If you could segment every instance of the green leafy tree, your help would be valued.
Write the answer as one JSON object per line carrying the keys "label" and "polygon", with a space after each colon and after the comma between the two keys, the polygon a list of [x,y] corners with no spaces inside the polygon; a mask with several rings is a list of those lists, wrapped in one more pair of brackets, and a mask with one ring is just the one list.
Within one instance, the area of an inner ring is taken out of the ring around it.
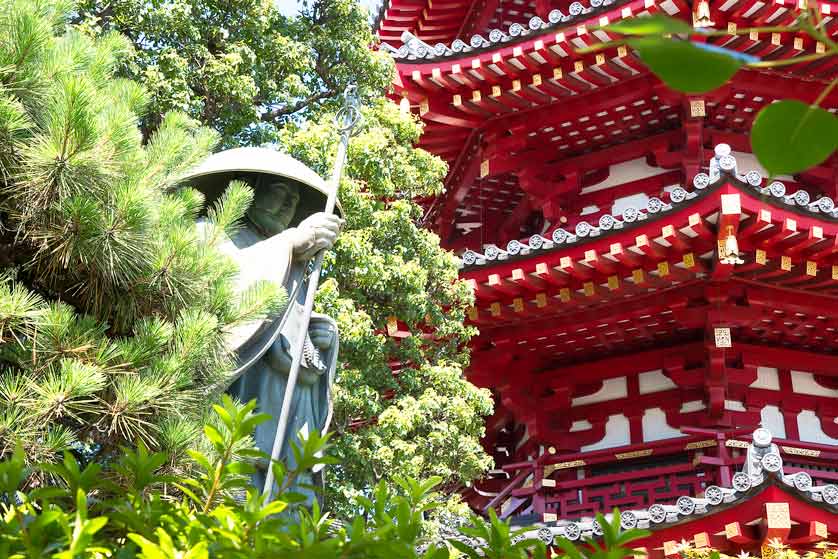
{"label": "green leafy tree", "polygon": [[[226,144],[273,142],[327,177],[338,139],[331,122],[337,96],[348,82],[356,83],[364,101],[364,125],[349,147],[348,167],[339,197],[348,223],[327,263],[318,309],[337,318],[341,334],[340,363],[335,389],[334,452],[340,463],[327,469],[327,505],[346,516],[354,513],[353,497],[369,494],[380,480],[395,488],[397,478],[440,476],[444,494],[481,475],[492,463],[480,445],[484,419],[492,410],[490,394],[467,383],[462,372],[468,361],[467,343],[476,330],[464,325],[466,310],[473,302],[469,288],[458,280],[458,265],[452,254],[440,249],[438,237],[421,227],[422,209],[411,200],[440,193],[447,166],[439,158],[413,147],[421,131],[419,123],[384,98],[394,72],[389,57],[370,48],[374,41],[366,11],[354,0],[335,0],[306,2],[298,16],[281,16],[267,0],[206,1],[84,0],[78,18],[84,31],[96,34],[116,29],[132,39],[137,53],[124,71],[150,87],[154,109],[179,108],[220,132]],[[159,118],[151,115],[144,121],[151,130]],[[401,330],[397,337],[388,336],[388,324]]]}
{"label": "green leafy tree", "polygon": [[214,232],[233,228],[250,203],[252,192],[242,184],[232,184],[219,204],[210,210],[207,235],[199,234],[194,221],[202,205],[202,195],[190,189],[172,190],[179,174],[206,156],[218,141],[217,134],[181,113],[168,113],[144,145],[137,125],[148,97],[138,84],[113,74],[132,46],[124,37],[110,33],[95,39],[65,27],[69,4],[55,0],[0,0],[0,267],[0,457],[10,451],[16,442],[23,444],[28,460],[48,460],[69,447],[106,459],[118,445],[140,439],[177,457],[199,434],[208,389],[227,375],[231,365],[223,344],[223,327],[276,309],[283,303],[283,289],[268,282],[258,285],[239,298],[232,296],[237,267],[216,249]]}
{"label": "green leafy tree", "polygon": [[210,3],[205,0],[80,0],[75,21],[88,31],[96,34],[116,30],[130,39],[137,48],[135,57],[125,68],[126,74],[144,84],[155,112],[148,114],[144,122],[146,132],[157,128],[162,114],[172,110],[183,111],[220,132],[225,145],[270,141],[289,120],[303,118],[335,104],[335,98],[351,81],[362,91],[380,93],[390,84],[391,68],[387,54],[370,51],[374,38],[367,22],[367,15],[354,0],[332,0],[307,4],[299,17],[289,18],[276,11],[274,0],[234,0]]}
{"label": "green leafy tree", "polygon": [[[483,418],[491,413],[492,403],[489,393],[470,384],[462,375],[469,358],[465,345],[475,331],[464,324],[466,310],[473,300],[469,287],[459,280],[456,257],[440,248],[438,236],[420,226],[421,208],[410,200],[438,191],[445,166],[429,153],[411,148],[420,131],[414,120],[383,99],[367,104],[360,133],[349,142],[347,175],[340,188],[347,226],[327,260],[327,278],[319,294],[319,310],[336,318],[341,334],[341,367],[335,388],[334,452],[341,462],[328,470],[327,487],[330,505],[349,513],[353,496],[366,493],[377,481],[406,477],[440,476],[446,492],[480,476],[491,463],[478,441],[484,432]],[[287,127],[279,140],[285,150],[325,173],[338,140],[328,117],[301,127]],[[387,326],[399,331],[388,336]]]}

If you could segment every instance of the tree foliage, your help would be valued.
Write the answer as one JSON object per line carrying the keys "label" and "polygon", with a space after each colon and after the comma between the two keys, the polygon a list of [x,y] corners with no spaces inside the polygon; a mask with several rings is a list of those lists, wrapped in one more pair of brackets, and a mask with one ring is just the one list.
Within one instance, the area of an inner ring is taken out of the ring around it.
{"label": "tree foliage", "polygon": [[[224,326],[259,316],[282,305],[283,292],[275,284],[260,284],[240,298],[232,295],[236,264],[220,255],[211,234],[203,237],[194,226],[202,195],[190,189],[171,191],[180,173],[207,155],[217,142],[217,134],[181,113],[163,115],[156,131],[144,145],[137,124],[148,97],[138,84],[113,74],[132,46],[121,36],[110,33],[95,39],[65,26],[69,5],[56,0],[0,0],[0,179],[0,452],[1,456],[21,441],[30,460],[47,460],[69,447],[105,457],[118,445],[139,439],[176,455],[197,436],[208,389],[227,376],[231,364],[222,344]],[[234,226],[248,206],[253,194],[243,184],[234,184],[211,216],[207,232]]]}
{"label": "tree foliage", "polygon": [[76,21],[93,34],[116,30],[128,37],[137,48],[135,57],[126,67],[126,74],[147,86],[154,111],[145,120],[145,130],[153,130],[159,124],[161,116],[171,110],[183,111],[220,132],[225,145],[267,142],[290,120],[307,117],[334,103],[334,98],[352,81],[366,94],[377,95],[389,85],[391,76],[387,56],[370,50],[374,38],[367,22],[367,15],[354,0],[317,1],[304,5],[300,17],[285,17],[275,9],[273,0],[234,0],[210,3],[205,0],[80,0]]}
{"label": "tree foliage", "polygon": [[[465,345],[476,331],[464,325],[466,309],[473,301],[468,285],[458,280],[458,267],[454,255],[440,249],[438,236],[420,226],[421,208],[410,199],[438,191],[445,165],[426,152],[411,148],[420,130],[410,116],[400,113],[396,106],[382,99],[366,106],[361,132],[350,141],[347,175],[340,188],[347,225],[327,263],[327,280],[320,291],[319,310],[336,317],[341,334],[341,368],[335,388],[335,452],[341,463],[328,471],[331,504],[349,506],[353,495],[362,494],[379,479],[391,480],[398,476],[440,475],[449,490],[480,475],[491,463],[478,441],[483,433],[483,418],[491,413],[492,403],[488,392],[472,386],[462,375],[469,358]],[[327,117],[318,122],[286,129],[279,140],[287,151],[325,173],[338,139]],[[399,332],[388,336],[387,326]]]}
{"label": "tree foliage", "polygon": [[[334,452],[341,463],[328,469],[328,506],[351,515],[354,496],[368,494],[380,479],[394,487],[397,476],[441,476],[446,492],[481,475],[491,462],[480,445],[484,417],[491,413],[492,401],[487,391],[479,390],[465,380],[463,370],[468,361],[467,343],[475,331],[463,324],[472,296],[466,285],[458,280],[458,265],[452,254],[440,249],[438,237],[421,227],[422,209],[411,200],[439,193],[447,167],[439,158],[413,147],[421,130],[418,122],[383,97],[394,70],[389,57],[370,48],[374,40],[365,10],[354,0],[318,0],[304,4],[298,17],[279,15],[268,0],[237,0],[232,2],[116,0],[83,0],[79,18],[87,32],[118,30],[131,38],[137,53],[126,72],[149,86],[155,112],[178,107],[220,132],[226,144],[272,141],[325,176],[329,175],[337,140],[332,120],[337,94],[349,81],[357,83],[364,102],[364,126],[350,144],[347,170],[340,197],[347,224],[328,263],[319,298],[319,309],[337,318],[341,335],[340,367],[335,385]],[[400,328],[398,338],[387,335],[388,324]],[[158,117],[150,116],[145,123],[152,126]]]}

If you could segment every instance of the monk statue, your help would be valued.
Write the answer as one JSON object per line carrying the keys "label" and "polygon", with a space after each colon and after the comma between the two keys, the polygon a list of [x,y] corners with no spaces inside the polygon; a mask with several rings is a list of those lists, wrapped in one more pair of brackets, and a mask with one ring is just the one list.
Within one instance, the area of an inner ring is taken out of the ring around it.
{"label": "monk statue", "polygon": [[[238,364],[234,381],[226,391],[244,402],[255,398],[258,402],[257,411],[273,415],[273,419],[258,426],[255,433],[256,447],[270,455],[277,432],[277,420],[288,388],[288,376],[292,360],[291,349],[304,336],[303,355],[284,440],[279,457],[291,470],[296,465],[290,444],[300,444],[300,437],[313,432],[325,433],[329,426],[332,414],[331,388],[334,378],[338,348],[338,335],[335,322],[329,317],[313,313],[306,333],[300,326],[306,292],[306,274],[308,261],[320,251],[331,249],[344,221],[337,215],[316,211],[326,206],[327,186],[319,176],[300,162],[275,150],[264,148],[236,148],[212,155],[188,174],[184,182],[203,192],[209,205],[219,197],[232,180],[246,181],[254,190],[254,198],[243,225],[232,237],[223,239],[221,250],[235,260],[239,266],[238,289],[242,291],[254,282],[264,280],[280,282],[289,294],[288,308],[281,315],[235,327],[226,336],[228,347],[236,353]],[[297,483],[309,485],[319,481],[320,470],[301,475]],[[267,464],[262,464],[253,481],[258,489],[264,486]],[[291,488],[310,495],[308,490]]]}

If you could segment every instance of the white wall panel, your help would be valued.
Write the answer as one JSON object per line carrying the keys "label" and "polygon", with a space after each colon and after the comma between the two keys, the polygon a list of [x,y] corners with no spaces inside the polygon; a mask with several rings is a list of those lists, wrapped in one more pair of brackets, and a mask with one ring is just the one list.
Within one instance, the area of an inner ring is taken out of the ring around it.
{"label": "white wall panel", "polygon": [[675,438],[684,436],[679,430],[668,425],[665,412],[660,408],[650,408],[645,411],[642,420],[643,441],[647,442]]}
{"label": "white wall panel", "polygon": [[780,390],[779,376],[777,368],[767,367],[757,367],[757,380],[750,384],[750,387],[771,390]]}
{"label": "white wall panel", "polygon": [[630,431],[629,420],[622,414],[610,416],[606,423],[606,433],[603,439],[595,443],[581,447],[582,452],[625,446],[630,444]]}
{"label": "white wall panel", "polygon": [[803,410],[798,415],[797,419],[800,441],[824,444],[838,445],[838,439],[830,437],[824,432],[821,426],[821,419],[811,410]]}
{"label": "white wall panel", "polygon": [[626,376],[604,380],[602,388],[598,391],[592,394],[572,399],[572,407],[580,406],[628,397]]}
{"label": "white wall panel", "polygon": [[783,415],[778,407],[773,405],[767,405],[761,409],[761,426],[767,429],[776,437],[781,438],[785,438],[786,436],[785,424]]}
{"label": "white wall panel", "polygon": [[664,375],[662,370],[654,370],[656,371],[651,371],[640,373],[638,378],[639,382],[639,391],[640,395],[654,393],[677,388],[677,385],[669,378]]}
{"label": "white wall panel", "polygon": [[791,376],[793,391],[797,393],[838,398],[838,390],[827,388],[817,383],[813,373],[791,370]]}

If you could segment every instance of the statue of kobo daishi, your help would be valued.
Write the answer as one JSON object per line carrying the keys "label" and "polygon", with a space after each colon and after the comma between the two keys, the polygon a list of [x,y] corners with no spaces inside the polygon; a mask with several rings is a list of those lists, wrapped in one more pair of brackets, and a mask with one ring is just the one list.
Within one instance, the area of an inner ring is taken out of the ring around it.
{"label": "statue of kobo daishi", "polygon": [[[343,222],[339,215],[322,212],[328,196],[328,186],[317,174],[292,157],[268,148],[235,148],[212,155],[189,173],[183,182],[202,192],[208,205],[213,203],[233,180],[245,181],[254,189],[254,198],[243,225],[232,237],[224,239],[221,250],[235,260],[239,266],[238,289],[243,290],[254,282],[262,280],[281,282],[289,294],[288,306],[281,315],[238,326],[228,333],[227,342],[230,349],[236,352],[239,367],[236,372],[239,376],[228,388],[228,393],[244,402],[257,398],[259,412],[271,414],[273,419],[258,425],[255,434],[256,447],[270,455],[277,436],[278,419],[288,390],[294,348],[302,344],[302,354],[296,386],[292,386],[291,404],[278,458],[292,468],[296,465],[290,443],[300,444],[299,434],[327,431],[332,415],[331,387],[334,378],[338,349],[338,334],[335,322],[329,317],[313,313],[306,332],[303,327],[308,263],[319,251],[331,249]],[[262,489],[268,470],[262,464],[253,480],[255,487]],[[303,483],[312,483],[311,476],[319,476],[317,471],[299,478]]]}

